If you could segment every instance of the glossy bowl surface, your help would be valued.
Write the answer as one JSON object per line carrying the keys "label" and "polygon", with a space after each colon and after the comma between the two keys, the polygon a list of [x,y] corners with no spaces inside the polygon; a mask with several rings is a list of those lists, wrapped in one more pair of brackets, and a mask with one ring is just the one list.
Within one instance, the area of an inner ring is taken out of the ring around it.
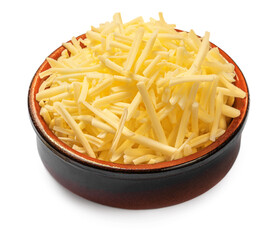
{"label": "glossy bowl surface", "polygon": [[[39,76],[39,73],[49,68],[49,63],[45,60],[35,74],[29,89],[28,104],[30,118],[37,135],[37,143],[40,156],[46,168],[57,181],[75,193],[90,200],[103,204],[116,207],[132,209],[142,209],[163,207],[186,201],[195,197],[203,193],[211,188],[223,178],[232,166],[237,156],[239,150],[242,131],[247,117],[249,106],[249,94],[247,84],[241,71],[235,63],[224,51],[219,48],[220,53],[231,63],[235,65],[236,79],[235,84],[247,93],[247,97],[243,99],[237,98],[235,102],[234,107],[238,108],[241,112],[240,116],[232,120],[225,133],[213,143],[199,152],[177,160],[149,165],[144,164],[138,165],[127,165],[107,162],[89,157],[74,150],[59,140],[50,130],[39,113],[40,107],[35,97],[42,82]],[[57,59],[61,54],[65,47],[59,47],[48,57]],[[85,34],[78,37],[85,38]],[[212,42],[211,47],[216,47]]]}

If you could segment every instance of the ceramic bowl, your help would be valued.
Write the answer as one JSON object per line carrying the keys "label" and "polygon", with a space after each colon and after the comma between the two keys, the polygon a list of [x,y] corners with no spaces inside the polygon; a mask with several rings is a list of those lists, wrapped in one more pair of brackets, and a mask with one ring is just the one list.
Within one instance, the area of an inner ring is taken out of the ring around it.
{"label": "ceramic bowl", "polygon": [[[241,136],[248,115],[249,103],[249,94],[247,84],[241,71],[234,61],[222,50],[219,48],[220,52],[224,58],[235,66],[236,78],[235,84],[247,93],[247,97],[243,99],[236,98],[234,106],[241,111],[240,116],[232,120],[225,133],[209,146],[196,153],[180,159],[172,161],[149,165],[144,164],[140,165],[127,165],[107,162],[92,158],[78,152],[69,147],[58,139],[50,130],[39,113],[41,108],[35,98],[42,81],[38,74],[49,68],[49,63],[45,60],[35,74],[31,83],[28,96],[28,106],[31,122],[36,133],[37,145],[39,154],[44,165],[53,177],[61,184],[71,191],[85,198],[98,203],[115,207],[130,209],[141,209],[158,208],[177,204],[191,199],[207,191],[220,181],[227,173],[230,169],[235,161],[239,151]],[[61,46],[48,56],[56,60],[65,48]],[[85,38],[85,34],[78,37]],[[212,42],[211,47],[216,47]]]}

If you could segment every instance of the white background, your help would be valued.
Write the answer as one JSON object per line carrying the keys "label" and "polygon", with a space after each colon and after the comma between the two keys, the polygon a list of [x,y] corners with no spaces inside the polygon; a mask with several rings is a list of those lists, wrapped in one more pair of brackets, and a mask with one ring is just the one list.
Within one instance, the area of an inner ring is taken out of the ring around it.
{"label": "white background", "polygon": [[[92,0],[84,1],[59,1],[55,0],[37,1],[0,1],[0,59],[1,63],[0,82],[1,143],[0,168],[0,239],[154,239],[270,239],[269,227],[270,205],[269,188],[270,178],[269,135],[269,96],[270,80],[269,41],[270,37],[269,28],[269,9],[267,0],[247,1],[228,0],[224,1],[179,1],[164,0],[160,1],[116,1]],[[250,88],[251,104],[249,117],[242,136],[241,150],[233,168],[221,182],[205,194],[185,203],[161,209],[135,211],[118,209],[104,206],[85,200],[69,192],[57,183],[44,168],[37,152],[35,134],[30,123],[27,108],[27,91],[33,75],[45,58],[62,43],[89,30],[91,25],[97,26],[106,21],[111,21],[114,12],[121,12],[124,23],[140,15],[147,21],[150,17],[158,18],[158,11],[163,11],[165,19],[168,23],[175,23],[179,29],[187,30],[194,29],[197,34],[203,35],[206,30],[211,32],[210,40],[220,47],[234,59],[244,74]]]}

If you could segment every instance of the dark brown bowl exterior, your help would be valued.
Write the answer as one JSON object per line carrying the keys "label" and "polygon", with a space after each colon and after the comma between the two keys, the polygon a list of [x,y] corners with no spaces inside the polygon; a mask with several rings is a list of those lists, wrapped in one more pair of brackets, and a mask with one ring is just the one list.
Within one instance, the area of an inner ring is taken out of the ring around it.
{"label": "dark brown bowl exterior", "polygon": [[137,173],[110,171],[105,169],[86,166],[79,163],[63,155],[54,149],[45,141],[41,138],[37,137],[38,150],[43,163],[52,176],[60,183],[68,189],[77,194],[85,198],[95,202],[110,206],[129,209],[143,209],[158,208],[177,204],[191,199],[207,191],[220,181],[227,173],[230,169],[235,161],[239,150],[241,137],[241,131],[237,132],[226,145],[214,152],[209,154],[199,161],[185,166],[180,166],[157,172],[141,173]]}
{"label": "dark brown bowl exterior", "polygon": [[[245,99],[236,99],[235,103],[235,107],[241,110],[241,115],[237,118],[233,120],[223,136],[222,136],[214,143],[199,152],[178,160],[150,165],[128,165],[108,163],[100,160],[91,158],[74,151],[57,139],[49,129],[39,114],[39,106],[35,99],[35,95],[41,82],[38,76],[40,72],[49,68],[48,62],[44,61],[34,77],[29,89],[28,102],[28,107],[31,120],[34,129],[37,135],[37,144],[39,153],[44,165],[53,177],[60,183],[68,189],[77,194],[85,198],[98,203],[115,207],[130,209],[141,209],[158,208],[177,204],[191,199],[207,191],[220,181],[227,173],[233,165],[239,151],[241,136],[247,117],[249,106],[249,94],[247,84],[241,71],[231,58],[223,51],[219,49],[221,53],[227,60],[235,65],[236,76],[236,85],[244,90],[248,95]],[[64,48],[60,47],[49,56],[56,59]],[[211,44],[213,48],[216,45]]]}

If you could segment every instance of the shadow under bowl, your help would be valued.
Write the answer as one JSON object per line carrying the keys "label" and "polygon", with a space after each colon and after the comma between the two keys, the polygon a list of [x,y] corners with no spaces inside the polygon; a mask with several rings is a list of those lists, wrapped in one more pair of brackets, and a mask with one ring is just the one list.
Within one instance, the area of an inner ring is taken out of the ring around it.
{"label": "shadow under bowl", "polygon": [[[235,85],[245,91],[247,95],[245,99],[236,98],[234,107],[241,111],[240,116],[232,120],[225,133],[209,146],[196,153],[180,159],[172,161],[149,165],[145,164],[137,165],[127,165],[107,162],[89,157],[74,150],[59,140],[48,127],[39,113],[41,108],[36,100],[36,95],[43,80],[39,76],[40,73],[51,67],[46,59],[35,74],[31,83],[28,96],[28,106],[31,122],[36,133],[38,150],[39,154],[44,165],[53,177],[61,184],[71,191],[85,198],[98,203],[115,207],[130,209],[143,209],[158,208],[177,204],[191,199],[207,191],[219,182],[227,173],[234,163],[239,151],[242,131],[246,122],[249,106],[249,94],[247,84],[241,71],[234,61],[222,50],[219,48],[220,53],[227,61],[235,66],[236,78]],[[65,48],[61,46],[52,53],[49,57],[57,60]],[[212,42],[210,47],[216,47]],[[85,38],[85,34],[78,37]]]}

